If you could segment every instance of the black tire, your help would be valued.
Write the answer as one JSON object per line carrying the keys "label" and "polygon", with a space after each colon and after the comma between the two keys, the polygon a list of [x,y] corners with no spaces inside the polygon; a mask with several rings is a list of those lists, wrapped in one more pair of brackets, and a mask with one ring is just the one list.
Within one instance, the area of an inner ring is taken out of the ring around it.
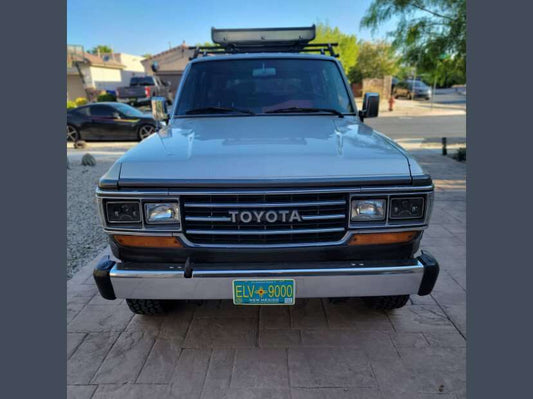
{"label": "black tire", "polygon": [[145,299],[126,299],[127,304],[129,308],[133,313],[143,315],[154,315],[163,314],[167,311],[165,302],[161,300]]}
{"label": "black tire", "polygon": [[67,142],[75,142],[80,140],[80,135],[79,131],[75,126],[68,124],[67,125]]}
{"label": "black tire", "polygon": [[409,295],[398,295],[396,296],[387,296],[365,297],[363,299],[364,301],[369,308],[377,310],[390,310],[399,308],[403,307],[407,303],[409,299]]}

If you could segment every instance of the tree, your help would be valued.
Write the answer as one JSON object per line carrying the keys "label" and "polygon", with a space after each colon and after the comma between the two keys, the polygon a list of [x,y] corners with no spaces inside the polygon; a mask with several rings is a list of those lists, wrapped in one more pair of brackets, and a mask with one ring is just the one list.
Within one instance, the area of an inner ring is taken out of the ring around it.
{"label": "tree", "polygon": [[383,78],[384,76],[395,75],[399,68],[399,59],[391,45],[383,41],[379,41],[374,43],[368,42],[361,42],[359,45],[359,56],[358,54],[356,65],[352,67],[348,75],[351,82],[360,82],[364,78]]}
{"label": "tree", "polygon": [[338,27],[332,28],[327,24],[319,23],[316,27],[316,38],[310,43],[338,43],[339,45],[333,49],[339,54],[339,59],[346,73],[355,65],[358,53],[358,45],[355,35],[349,35],[341,32]]}
{"label": "tree", "polygon": [[[400,18],[396,30],[388,34],[394,38],[392,44],[403,52],[404,61],[411,65],[415,65],[419,72],[431,74],[436,74],[437,69],[445,70],[447,75],[457,78],[465,77],[466,69],[466,0],[374,0],[360,22],[362,27],[370,28],[374,31],[383,23],[394,17]],[[445,66],[439,65],[446,59]]]}
{"label": "tree", "polygon": [[150,53],[145,53],[147,54],[143,54],[142,57],[145,58],[151,58],[152,56],[152,54]]}
{"label": "tree", "polygon": [[97,45],[88,51],[89,53],[97,55],[98,53],[102,54],[107,53],[111,53],[113,52],[111,47],[107,45]]}

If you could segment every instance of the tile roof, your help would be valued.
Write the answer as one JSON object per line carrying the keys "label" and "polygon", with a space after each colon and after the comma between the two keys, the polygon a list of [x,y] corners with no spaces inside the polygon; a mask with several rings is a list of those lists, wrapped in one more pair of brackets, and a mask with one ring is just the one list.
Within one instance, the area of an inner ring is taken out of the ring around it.
{"label": "tile roof", "polygon": [[112,58],[106,60],[101,56],[96,55],[84,52],[82,58],[80,54],[73,53],[69,55],[73,61],[86,62],[93,66],[99,66],[112,68],[116,68],[121,69],[126,67]]}

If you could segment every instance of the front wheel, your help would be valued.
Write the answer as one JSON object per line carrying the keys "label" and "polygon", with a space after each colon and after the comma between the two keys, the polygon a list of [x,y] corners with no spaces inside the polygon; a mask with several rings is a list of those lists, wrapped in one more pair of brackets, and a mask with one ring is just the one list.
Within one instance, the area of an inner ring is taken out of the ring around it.
{"label": "front wheel", "polygon": [[363,299],[364,301],[369,308],[377,310],[390,310],[400,308],[404,306],[409,300],[409,295],[399,295],[395,296],[387,296],[365,297]]}
{"label": "front wheel", "polygon": [[133,313],[141,315],[153,315],[164,314],[167,310],[165,302],[161,300],[147,299],[126,299],[126,302],[129,308]]}
{"label": "front wheel", "polygon": [[148,137],[154,133],[155,131],[155,127],[152,125],[143,125],[139,128],[138,133],[138,139],[141,140],[142,140]]}

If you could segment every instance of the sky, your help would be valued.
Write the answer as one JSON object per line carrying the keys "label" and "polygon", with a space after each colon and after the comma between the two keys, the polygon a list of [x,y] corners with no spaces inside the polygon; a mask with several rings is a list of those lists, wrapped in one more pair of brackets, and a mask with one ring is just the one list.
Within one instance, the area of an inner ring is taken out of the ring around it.
{"label": "sky", "polygon": [[372,0],[264,0],[260,1],[246,0],[187,0],[67,0],[67,44],[83,45],[86,51],[99,44],[110,45],[113,51],[138,55],[158,53],[185,41],[188,45],[210,41],[210,27],[223,28],[278,27],[293,26],[309,26],[320,22],[327,23],[332,27],[336,26],[344,33],[356,35],[357,39],[371,40],[385,38],[385,33],[394,29],[394,22],[384,25],[373,36],[369,30],[359,28],[361,19]]}

